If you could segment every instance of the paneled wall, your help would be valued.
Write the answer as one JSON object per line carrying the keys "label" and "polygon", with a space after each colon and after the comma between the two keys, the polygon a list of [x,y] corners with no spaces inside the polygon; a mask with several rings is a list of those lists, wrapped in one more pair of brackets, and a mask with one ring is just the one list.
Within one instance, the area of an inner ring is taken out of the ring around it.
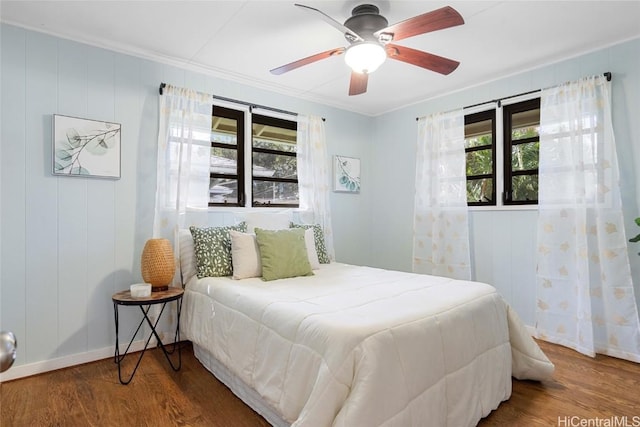
{"label": "paneled wall", "polygon": [[[17,363],[2,378],[28,367],[22,372],[35,372],[112,355],[115,332],[111,294],[141,280],[139,259],[145,241],[151,237],[156,179],[156,150],[158,126],[158,86],[163,82],[249,102],[325,117],[329,153],[360,157],[363,161],[363,181],[368,183],[367,148],[371,135],[372,118],[238,84],[190,71],[65,40],[7,25],[1,25],[1,100],[0,201],[2,209],[0,227],[0,329],[14,331],[19,343]],[[117,180],[52,176],[52,123],[53,113],[121,123],[122,127],[122,177]],[[356,220],[367,216],[370,190],[366,188],[360,195],[332,194],[336,253],[341,261],[365,264],[369,258],[367,222]],[[138,311],[124,308],[120,312],[121,333],[126,336],[137,325]],[[229,212],[213,212],[212,224],[229,222],[233,218]]]}
{"label": "paneled wall", "polygon": [[[50,360],[106,347],[114,341],[113,311],[110,298],[114,292],[140,280],[138,256],[141,246],[151,232],[150,218],[155,182],[155,157],[154,142],[157,131],[157,99],[151,99],[155,83],[161,77],[150,64],[133,58],[8,26],[2,26],[2,327],[14,331],[19,339],[18,364]],[[118,180],[52,177],[52,117],[54,113],[122,123],[122,178]],[[123,313],[123,327],[128,328],[130,313]]]}

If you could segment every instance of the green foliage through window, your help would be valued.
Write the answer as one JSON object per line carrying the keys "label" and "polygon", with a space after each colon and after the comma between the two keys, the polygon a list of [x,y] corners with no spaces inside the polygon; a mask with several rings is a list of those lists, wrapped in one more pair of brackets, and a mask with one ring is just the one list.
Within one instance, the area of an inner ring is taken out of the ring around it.
{"label": "green foliage through window", "polygon": [[504,173],[504,204],[514,205],[527,204],[536,204],[538,199],[539,138],[540,110],[540,98],[534,99],[503,106],[504,142],[505,168]]}
{"label": "green foliage through window", "polygon": [[467,201],[469,205],[495,205],[495,136],[495,109],[465,116],[465,142],[467,187]]}
{"label": "green foliage through window", "polygon": [[[539,134],[540,108],[539,99],[533,99],[465,116],[465,139],[467,190],[467,204],[473,206],[505,204],[514,205],[538,203]],[[502,110],[503,127],[498,136],[495,124],[496,112]],[[496,157],[498,149],[503,158],[502,164],[496,164]],[[502,189],[502,194],[497,197],[497,187]],[[497,141],[503,141],[498,146]]]}

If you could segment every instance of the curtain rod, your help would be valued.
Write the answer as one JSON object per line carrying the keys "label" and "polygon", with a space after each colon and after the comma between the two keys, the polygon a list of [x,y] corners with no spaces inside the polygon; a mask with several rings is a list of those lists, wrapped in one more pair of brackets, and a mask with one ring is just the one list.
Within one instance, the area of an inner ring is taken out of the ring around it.
{"label": "curtain rod", "polygon": [[[534,93],[541,92],[542,89],[534,90],[513,95],[501,98],[491,100],[479,103],[478,103],[463,107],[465,109],[471,108],[485,104],[492,103],[497,103],[499,108],[501,106],[501,102],[505,100]],[[607,82],[612,80],[612,72],[604,72],[603,74],[606,78]],[[419,120],[419,117],[416,117],[416,121]]]}
{"label": "curtain rod", "polygon": [[[298,113],[276,108],[247,102],[221,96],[211,95],[213,99],[228,102],[234,103],[247,106],[250,108],[250,111],[255,108],[267,110],[287,115],[298,116]],[[163,90],[165,86],[166,88],[166,83],[162,82],[161,81],[159,89],[159,94],[163,96]],[[322,117],[322,121],[326,121],[324,117]]]}

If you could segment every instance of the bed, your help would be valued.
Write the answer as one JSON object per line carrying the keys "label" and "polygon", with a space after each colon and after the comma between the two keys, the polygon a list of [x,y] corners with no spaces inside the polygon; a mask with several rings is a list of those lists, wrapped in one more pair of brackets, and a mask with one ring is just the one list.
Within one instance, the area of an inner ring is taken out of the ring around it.
{"label": "bed", "polygon": [[322,264],[311,276],[287,278],[266,282],[257,277],[235,280],[230,277],[186,277],[181,324],[182,335],[193,343],[194,352],[199,361],[238,396],[274,426],[472,426],[510,397],[512,378],[542,380],[552,376],[554,367],[530,336],[516,314],[491,286],[482,283],[337,263]]}

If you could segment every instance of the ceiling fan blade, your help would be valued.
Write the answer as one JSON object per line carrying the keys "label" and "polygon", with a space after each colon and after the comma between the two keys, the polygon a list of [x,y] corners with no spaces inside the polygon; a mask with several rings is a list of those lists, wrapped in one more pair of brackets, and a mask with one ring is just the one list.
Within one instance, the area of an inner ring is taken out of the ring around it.
{"label": "ceiling fan blade", "polygon": [[374,33],[377,38],[382,34],[393,34],[392,40],[396,41],[417,35],[435,31],[455,26],[464,24],[464,20],[460,14],[454,9],[448,6],[405,20],[382,29]]}
{"label": "ceiling fan blade", "polygon": [[418,50],[394,44],[387,44],[386,48],[388,58],[394,59],[424,68],[442,74],[447,75],[454,71],[459,66],[460,62]]}
{"label": "ceiling fan blade", "polygon": [[351,75],[349,91],[349,96],[358,95],[366,92],[367,88],[368,78],[368,74],[362,73],[352,72]]}
{"label": "ceiling fan blade", "polygon": [[279,75],[284,73],[326,58],[333,56],[342,54],[346,49],[342,47],[323,52],[301,59],[270,70],[271,74]]}
{"label": "ceiling fan blade", "polygon": [[363,38],[353,31],[347,27],[332,18],[323,12],[315,8],[300,4],[293,4],[296,6],[308,11],[319,15],[319,17],[332,26],[340,31],[344,34],[349,34],[354,40],[352,41],[363,41]]}

